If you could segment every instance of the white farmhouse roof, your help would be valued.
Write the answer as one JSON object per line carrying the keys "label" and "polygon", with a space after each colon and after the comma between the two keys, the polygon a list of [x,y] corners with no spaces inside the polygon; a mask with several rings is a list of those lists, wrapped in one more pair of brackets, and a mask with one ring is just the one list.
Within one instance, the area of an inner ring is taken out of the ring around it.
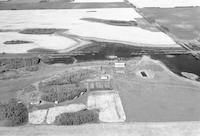
{"label": "white farmhouse roof", "polygon": [[115,67],[118,68],[124,68],[126,64],[122,62],[120,63],[121,62],[117,62],[116,64],[115,62]]}

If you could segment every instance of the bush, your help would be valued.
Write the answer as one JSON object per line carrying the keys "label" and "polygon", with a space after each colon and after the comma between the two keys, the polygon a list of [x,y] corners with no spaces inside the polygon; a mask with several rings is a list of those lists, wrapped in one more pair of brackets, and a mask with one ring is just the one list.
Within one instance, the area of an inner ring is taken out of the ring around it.
{"label": "bush", "polygon": [[39,91],[43,92],[42,97],[41,95],[41,99],[49,102],[56,102],[54,101],[62,102],[67,100],[71,100],[73,99],[77,96],[79,96],[82,92],[86,92],[88,90],[85,88],[74,85],[53,85],[51,86],[47,86],[45,87],[41,90]]}
{"label": "bush", "polygon": [[5,121],[4,125],[9,126],[15,126],[22,125],[28,122],[28,110],[24,104],[22,103],[18,103],[18,101],[14,99],[13,99],[6,104],[1,104],[0,107],[0,119],[1,121]]}
{"label": "bush", "polygon": [[78,125],[86,123],[97,123],[98,121],[99,116],[97,111],[95,110],[81,110],[83,111],[69,113],[65,113],[61,114],[58,116],[56,118],[54,123],[57,125]]}

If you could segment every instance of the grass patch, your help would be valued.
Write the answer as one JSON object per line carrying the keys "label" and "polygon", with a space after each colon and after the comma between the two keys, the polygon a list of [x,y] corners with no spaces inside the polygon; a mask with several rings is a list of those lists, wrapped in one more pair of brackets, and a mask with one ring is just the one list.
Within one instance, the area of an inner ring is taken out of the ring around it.
{"label": "grass patch", "polygon": [[95,110],[81,110],[83,111],[68,113],[64,113],[56,117],[55,122],[53,122],[57,125],[78,125],[88,123],[97,123],[98,121],[99,116],[97,111]]}
{"label": "grass patch", "polygon": [[11,79],[15,79],[20,77],[20,75],[17,71],[13,70],[9,70],[11,71],[7,71],[5,72],[0,74],[0,80],[6,80]]}
{"label": "grass patch", "polygon": [[39,69],[40,68],[36,65],[37,66],[30,66],[26,67],[26,71],[35,72],[33,71],[38,71]]}

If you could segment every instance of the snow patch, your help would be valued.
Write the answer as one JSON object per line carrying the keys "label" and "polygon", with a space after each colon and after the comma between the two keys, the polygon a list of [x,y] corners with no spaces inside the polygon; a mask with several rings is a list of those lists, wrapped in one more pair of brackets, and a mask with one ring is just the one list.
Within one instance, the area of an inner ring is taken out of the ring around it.
{"label": "snow patch", "polygon": [[83,104],[71,104],[67,106],[61,106],[50,108],[48,113],[46,122],[49,124],[51,124],[55,121],[56,117],[57,116],[63,113],[70,112],[77,112],[81,110],[86,109],[86,106]]}
{"label": "snow patch", "polygon": [[38,111],[34,111],[30,113],[29,114],[29,123],[32,124],[40,124],[44,123],[45,118],[47,111],[48,110],[36,110]]}
{"label": "snow patch", "polygon": [[[0,53],[4,52],[7,53],[26,53],[28,49],[29,50],[35,48],[40,48],[53,49],[58,50],[68,48],[76,44],[76,42],[68,38],[54,35],[38,35],[22,34],[15,32],[3,32],[5,33],[0,33]],[[11,41],[14,40],[20,40],[34,42],[32,43],[21,44],[17,44],[7,45],[3,43],[7,41]]]}

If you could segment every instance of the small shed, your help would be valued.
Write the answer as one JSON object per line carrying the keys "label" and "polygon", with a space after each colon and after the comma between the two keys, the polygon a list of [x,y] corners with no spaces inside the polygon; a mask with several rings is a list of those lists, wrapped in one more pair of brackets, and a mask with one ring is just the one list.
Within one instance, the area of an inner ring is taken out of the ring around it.
{"label": "small shed", "polygon": [[110,79],[110,75],[106,74],[102,75],[101,75],[100,79],[103,80],[109,80]]}

